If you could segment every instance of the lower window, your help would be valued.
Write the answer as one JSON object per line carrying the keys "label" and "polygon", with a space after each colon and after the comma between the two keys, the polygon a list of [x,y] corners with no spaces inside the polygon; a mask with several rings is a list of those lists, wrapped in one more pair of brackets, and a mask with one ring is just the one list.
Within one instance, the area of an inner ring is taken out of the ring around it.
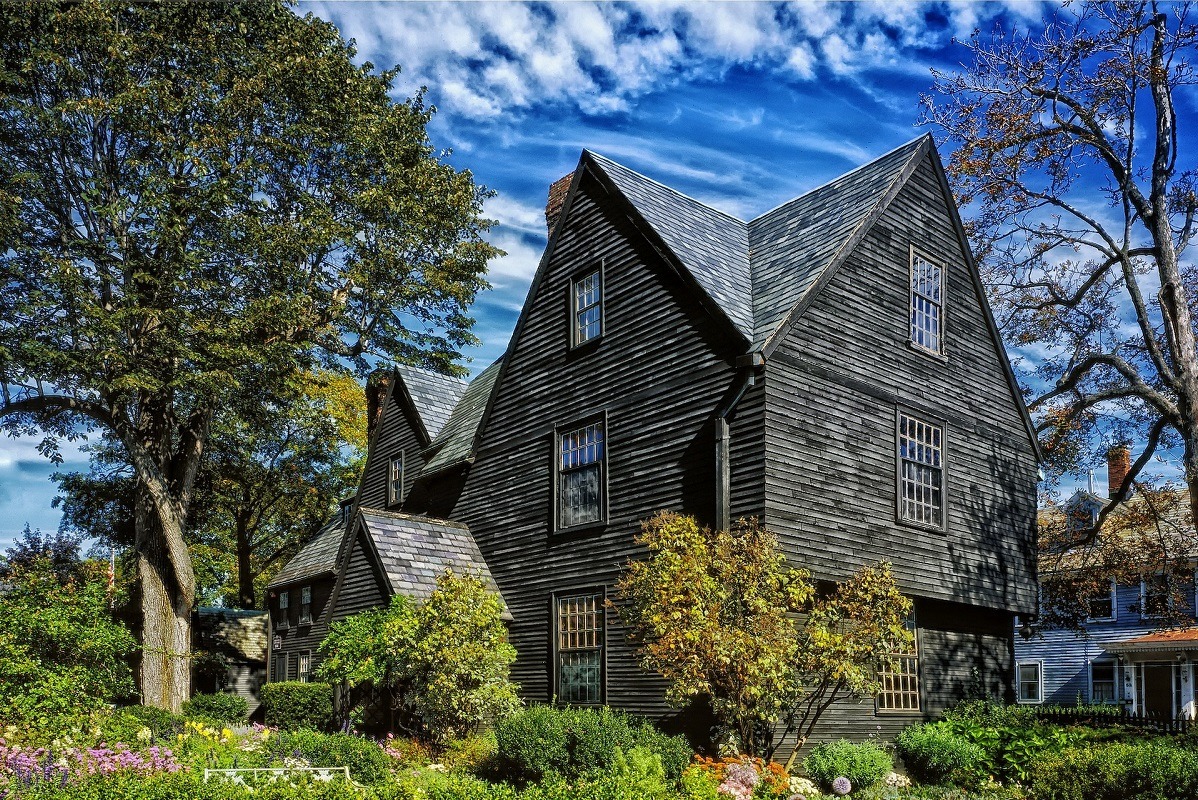
{"label": "lower window", "polygon": [[310,652],[306,651],[300,653],[298,662],[297,679],[301,682],[309,682],[311,678],[311,656]]}
{"label": "lower window", "polygon": [[278,653],[274,658],[272,663],[273,671],[272,680],[276,682],[287,681],[287,669],[288,655],[284,653]]}
{"label": "lower window", "polygon": [[555,625],[557,642],[556,689],[557,701],[568,704],[595,705],[603,703],[603,655],[605,627],[604,594],[598,593],[557,597],[555,604]]}
{"label": "lower window", "polygon": [[1112,662],[1096,662],[1091,664],[1091,703],[1112,703],[1116,701],[1116,664]]}
{"label": "lower window", "polygon": [[918,638],[914,617],[907,618],[906,626],[913,635],[911,651],[892,654],[892,661],[881,669],[879,676],[881,689],[877,697],[877,711],[920,711],[920,701],[918,649]]}
{"label": "lower window", "polygon": [[1017,664],[1017,697],[1019,703],[1039,703],[1043,701],[1042,666],[1039,662]]}

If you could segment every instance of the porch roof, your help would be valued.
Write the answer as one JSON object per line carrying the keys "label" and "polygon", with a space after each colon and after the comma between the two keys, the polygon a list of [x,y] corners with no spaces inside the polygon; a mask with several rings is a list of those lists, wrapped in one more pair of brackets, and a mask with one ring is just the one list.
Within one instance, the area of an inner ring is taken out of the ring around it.
{"label": "porch roof", "polygon": [[1132,653],[1162,651],[1198,650],[1198,627],[1181,628],[1159,631],[1125,641],[1104,643],[1104,649],[1113,653]]}

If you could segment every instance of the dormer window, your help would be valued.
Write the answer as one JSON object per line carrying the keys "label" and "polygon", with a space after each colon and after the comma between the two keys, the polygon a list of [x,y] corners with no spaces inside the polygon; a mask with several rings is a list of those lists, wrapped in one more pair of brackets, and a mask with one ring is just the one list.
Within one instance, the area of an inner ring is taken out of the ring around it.
{"label": "dormer window", "polygon": [[575,347],[599,338],[602,334],[603,317],[602,312],[602,276],[600,268],[585,274],[572,281],[571,290],[571,346]]}
{"label": "dormer window", "polygon": [[910,297],[910,342],[914,346],[938,355],[943,354],[943,289],[944,273],[941,267],[912,250],[910,273],[911,288]]}
{"label": "dormer window", "polygon": [[402,501],[404,473],[404,460],[402,452],[390,459],[388,478],[388,505],[399,505]]}

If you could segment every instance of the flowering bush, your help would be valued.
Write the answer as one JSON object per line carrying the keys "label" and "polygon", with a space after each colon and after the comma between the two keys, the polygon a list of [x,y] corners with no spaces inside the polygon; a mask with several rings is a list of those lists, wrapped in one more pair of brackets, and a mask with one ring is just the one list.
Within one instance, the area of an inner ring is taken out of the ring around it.
{"label": "flowering bush", "polygon": [[786,798],[793,794],[790,777],[781,765],[748,756],[733,756],[719,760],[697,757],[687,772],[706,774],[718,787],[719,793],[734,800],[747,800],[752,797],[765,798]]}
{"label": "flowering bush", "polygon": [[145,775],[177,772],[184,768],[170,749],[152,746],[143,753],[132,750],[125,744],[118,744],[113,747],[71,748],[56,751],[46,748],[34,748],[10,747],[4,740],[0,740],[0,786],[14,783],[25,785],[40,782],[52,782],[63,784],[82,775],[109,775],[122,772],[131,772]]}

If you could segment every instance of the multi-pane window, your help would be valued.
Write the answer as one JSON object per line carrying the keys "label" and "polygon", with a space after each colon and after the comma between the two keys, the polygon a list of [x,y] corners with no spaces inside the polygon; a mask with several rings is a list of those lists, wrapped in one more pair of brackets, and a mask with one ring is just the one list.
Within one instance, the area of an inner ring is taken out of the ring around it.
{"label": "multi-pane window", "polygon": [[402,501],[402,497],[404,474],[403,454],[401,453],[390,459],[388,475],[388,505],[397,505]]}
{"label": "multi-pane window", "polygon": [[1102,591],[1088,598],[1087,607],[1088,620],[1092,622],[1097,621],[1110,621],[1116,618],[1115,585],[1113,580],[1106,591]]}
{"label": "multi-pane window", "polygon": [[1142,582],[1140,613],[1142,617],[1158,617],[1166,615],[1170,611],[1173,601],[1173,588],[1168,575],[1164,574],[1156,574],[1145,577]]}
{"label": "multi-pane window", "polygon": [[942,353],[943,293],[943,280],[944,276],[942,268],[913,252],[911,264],[911,285],[910,334],[912,343],[924,349],[937,353]]}
{"label": "multi-pane window", "polygon": [[1116,701],[1116,663],[1109,662],[1091,662],[1091,702],[1098,703],[1112,703]]}
{"label": "multi-pane window", "polygon": [[1029,663],[1022,663],[1017,665],[1017,698],[1019,703],[1040,703],[1043,699],[1042,688],[1041,665],[1038,661]]}
{"label": "multi-pane window", "polygon": [[940,425],[924,421],[900,411],[898,418],[899,480],[899,515],[901,520],[939,527],[944,526],[944,494],[943,429]]}
{"label": "multi-pane window", "polygon": [[906,620],[906,627],[912,634],[912,642],[910,650],[891,654],[891,658],[884,664],[879,674],[881,689],[877,697],[877,707],[879,711],[918,711],[920,707],[920,696],[918,670],[918,641],[914,616]]}
{"label": "multi-pane window", "polygon": [[560,529],[602,521],[604,517],[603,474],[605,451],[604,426],[602,422],[594,422],[579,428],[561,432],[558,441],[558,517],[557,524]]}
{"label": "multi-pane window", "polygon": [[279,613],[276,628],[289,628],[289,591],[280,591],[278,598],[278,605]]}
{"label": "multi-pane window", "polygon": [[299,619],[299,625],[311,624],[312,620],[311,611],[312,591],[310,586],[305,586],[301,588]]}
{"label": "multi-pane window", "polygon": [[311,678],[311,655],[310,651],[304,651],[298,654],[298,661],[297,680],[301,682],[309,682]]}
{"label": "multi-pane window", "polygon": [[572,305],[572,345],[579,345],[597,338],[602,334],[602,297],[601,272],[597,270],[573,281],[571,289]]}
{"label": "multi-pane window", "polygon": [[559,597],[556,601],[557,660],[557,681],[556,692],[558,701],[570,704],[599,704],[603,702],[603,677],[602,670],[604,639],[604,597],[602,593]]}

